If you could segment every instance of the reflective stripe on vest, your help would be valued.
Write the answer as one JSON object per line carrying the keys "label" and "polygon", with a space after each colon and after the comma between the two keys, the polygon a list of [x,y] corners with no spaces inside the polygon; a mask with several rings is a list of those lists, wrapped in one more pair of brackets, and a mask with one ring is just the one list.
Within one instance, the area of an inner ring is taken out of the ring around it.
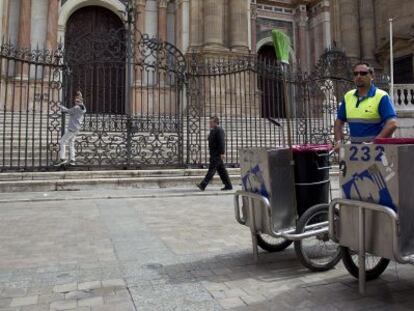
{"label": "reflective stripe on vest", "polygon": [[377,88],[374,97],[367,97],[362,100],[357,107],[358,97],[354,95],[356,91],[355,89],[346,93],[344,98],[345,102],[346,118],[348,122],[354,122],[372,124],[378,123],[381,121],[381,117],[379,113],[379,105],[381,100],[383,96],[388,94],[384,91]]}
{"label": "reflective stripe on vest", "polygon": [[350,140],[351,138],[351,143],[365,143],[363,142],[368,143],[374,141],[374,139],[377,137],[375,136],[367,136],[363,137],[351,137]]}

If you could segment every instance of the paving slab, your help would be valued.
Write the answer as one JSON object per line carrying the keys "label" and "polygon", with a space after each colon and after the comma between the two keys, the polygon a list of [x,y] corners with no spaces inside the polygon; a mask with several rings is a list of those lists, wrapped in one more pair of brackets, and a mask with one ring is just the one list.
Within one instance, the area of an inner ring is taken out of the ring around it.
{"label": "paving slab", "polygon": [[381,278],[368,284],[367,296],[358,295],[358,282],[350,276],[340,263],[334,270],[321,273],[311,273],[297,261],[293,246],[280,253],[260,252],[259,262],[255,262],[252,255],[249,229],[238,224],[234,218],[232,193],[223,193],[214,189],[209,191],[215,195],[186,190],[142,190],[137,194],[130,191],[109,192],[105,194],[118,196],[107,200],[103,191],[85,191],[81,193],[60,192],[44,201],[35,201],[38,194],[23,193],[14,201],[9,195],[0,207],[0,310],[123,310],[245,310],[412,310],[414,306],[414,269],[410,266],[391,264]]}

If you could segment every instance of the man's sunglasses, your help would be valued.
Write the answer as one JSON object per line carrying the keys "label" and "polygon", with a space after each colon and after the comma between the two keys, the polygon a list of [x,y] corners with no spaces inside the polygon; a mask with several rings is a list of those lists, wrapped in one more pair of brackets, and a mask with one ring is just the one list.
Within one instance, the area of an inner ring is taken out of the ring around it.
{"label": "man's sunglasses", "polygon": [[355,77],[359,75],[361,76],[365,76],[370,72],[368,71],[356,71],[354,72],[353,73],[353,74]]}

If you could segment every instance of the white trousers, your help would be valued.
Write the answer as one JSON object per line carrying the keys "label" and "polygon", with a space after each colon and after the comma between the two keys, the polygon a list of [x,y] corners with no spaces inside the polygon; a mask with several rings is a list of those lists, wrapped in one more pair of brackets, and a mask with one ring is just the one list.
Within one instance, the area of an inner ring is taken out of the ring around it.
{"label": "white trousers", "polygon": [[60,154],[60,159],[67,159],[66,154],[66,146],[69,146],[69,158],[71,161],[75,161],[75,140],[77,133],[78,132],[72,132],[67,130],[65,134],[61,137],[59,144],[60,144],[60,151],[59,156]]}

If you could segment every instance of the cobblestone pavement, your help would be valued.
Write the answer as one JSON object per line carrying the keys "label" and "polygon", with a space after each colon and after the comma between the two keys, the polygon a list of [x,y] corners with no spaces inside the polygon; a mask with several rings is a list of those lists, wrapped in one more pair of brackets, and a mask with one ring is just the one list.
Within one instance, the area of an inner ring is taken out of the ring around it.
{"label": "cobblestone pavement", "polygon": [[[298,263],[292,247],[281,253],[261,253],[260,263],[255,264],[252,257],[249,229],[237,224],[233,215],[232,196],[199,196],[120,199],[67,200],[36,202],[0,203],[0,310],[28,311],[47,310],[99,310],[103,311],[132,310],[217,310],[230,309],[243,311],[258,310],[414,310],[414,267],[392,264],[379,280],[369,283],[367,296],[359,296],[356,282],[339,264],[336,269],[323,273],[310,273]],[[54,196],[70,197],[70,193],[61,193]]]}

